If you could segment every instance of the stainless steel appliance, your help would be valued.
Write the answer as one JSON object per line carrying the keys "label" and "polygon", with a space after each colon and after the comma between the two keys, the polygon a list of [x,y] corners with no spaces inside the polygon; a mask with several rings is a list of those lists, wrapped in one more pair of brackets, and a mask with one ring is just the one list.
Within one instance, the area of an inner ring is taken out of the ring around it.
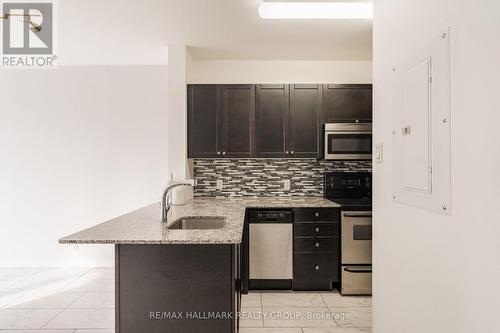
{"label": "stainless steel appliance", "polygon": [[346,295],[371,294],[372,284],[372,216],[371,212],[352,211],[343,211],[341,215],[341,294]]}
{"label": "stainless steel appliance", "polygon": [[325,123],[324,140],[324,150],[325,148],[324,158],[328,160],[370,160],[372,157],[372,123]]}
{"label": "stainless steel appliance", "polygon": [[276,210],[250,210],[248,220],[249,232],[249,289],[290,289],[293,276],[293,215],[291,210]]}
{"label": "stainless steel appliance", "polygon": [[327,198],[342,205],[341,221],[341,294],[346,295],[366,295],[371,294],[372,278],[372,233],[371,188],[372,178],[370,172],[333,172],[329,173],[325,173],[324,186],[324,195]]}

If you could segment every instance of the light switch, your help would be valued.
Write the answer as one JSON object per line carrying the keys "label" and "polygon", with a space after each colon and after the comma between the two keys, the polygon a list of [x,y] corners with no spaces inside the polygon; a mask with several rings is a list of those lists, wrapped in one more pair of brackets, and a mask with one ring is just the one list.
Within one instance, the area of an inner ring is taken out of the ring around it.
{"label": "light switch", "polygon": [[289,191],[290,189],[290,180],[285,180],[283,181],[284,185],[284,189],[285,191]]}
{"label": "light switch", "polygon": [[383,163],[383,144],[384,143],[380,142],[375,145],[375,162],[380,164]]}
{"label": "light switch", "polygon": [[222,190],[223,188],[223,180],[221,179],[217,179],[216,184],[216,189],[218,190]]}

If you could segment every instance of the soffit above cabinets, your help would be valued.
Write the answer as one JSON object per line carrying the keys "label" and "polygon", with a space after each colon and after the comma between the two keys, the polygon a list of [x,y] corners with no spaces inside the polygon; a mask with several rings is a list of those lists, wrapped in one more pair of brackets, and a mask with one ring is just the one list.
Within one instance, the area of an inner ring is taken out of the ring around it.
{"label": "soffit above cabinets", "polygon": [[450,214],[450,41],[450,33],[448,28],[423,47],[410,53],[398,66],[393,68],[393,143],[394,149],[393,164],[393,197],[396,202],[410,205],[444,214]]}

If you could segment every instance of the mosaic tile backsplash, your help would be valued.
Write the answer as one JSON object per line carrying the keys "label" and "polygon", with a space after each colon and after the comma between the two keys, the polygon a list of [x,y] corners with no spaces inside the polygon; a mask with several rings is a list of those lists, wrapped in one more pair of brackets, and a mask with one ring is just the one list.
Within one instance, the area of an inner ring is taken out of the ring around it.
{"label": "mosaic tile backsplash", "polygon": [[[220,196],[224,197],[233,196],[239,197],[244,196],[286,196],[290,197],[301,196],[323,196],[323,172],[328,171],[371,171],[371,161],[328,161],[312,159],[193,159],[194,176],[197,181],[197,185],[194,190],[194,195],[198,197],[209,196]],[[284,180],[290,180],[290,190],[284,191]],[[217,180],[222,180],[222,190],[217,189]]]}

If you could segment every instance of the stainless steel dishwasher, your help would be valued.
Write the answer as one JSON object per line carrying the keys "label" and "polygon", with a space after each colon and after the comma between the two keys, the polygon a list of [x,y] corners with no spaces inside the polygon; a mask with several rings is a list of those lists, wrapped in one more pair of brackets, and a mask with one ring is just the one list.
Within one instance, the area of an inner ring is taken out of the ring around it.
{"label": "stainless steel dishwasher", "polygon": [[275,209],[271,210],[251,210],[248,217],[249,227],[249,289],[291,289],[291,283],[293,276],[293,215],[292,210],[282,209],[280,210]]}

